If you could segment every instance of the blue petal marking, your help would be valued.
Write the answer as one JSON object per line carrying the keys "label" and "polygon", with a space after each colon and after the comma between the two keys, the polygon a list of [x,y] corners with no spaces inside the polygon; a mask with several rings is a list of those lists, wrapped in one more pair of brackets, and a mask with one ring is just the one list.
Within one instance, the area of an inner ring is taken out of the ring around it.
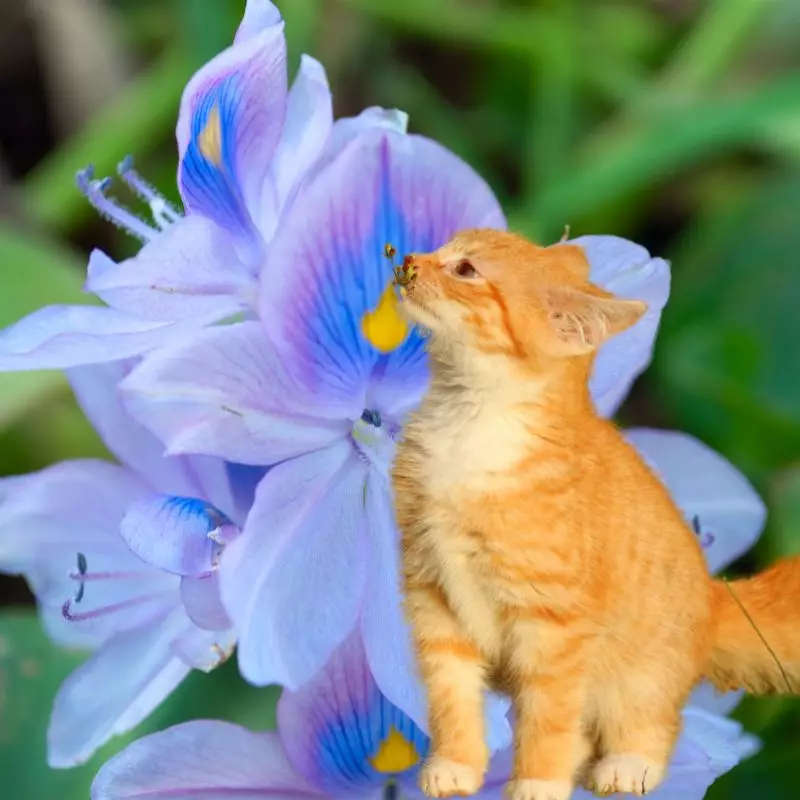
{"label": "blue petal marking", "polygon": [[366,340],[361,329],[361,321],[365,312],[374,308],[392,278],[392,271],[383,252],[386,242],[393,244],[400,254],[411,252],[429,252],[444,243],[451,231],[435,231],[433,221],[423,229],[417,220],[413,230],[402,209],[391,193],[388,144],[384,142],[378,201],[371,232],[365,240],[338,223],[341,218],[347,221],[348,217],[336,215],[330,234],[328,257],[332,262],[325,265],[323,273],[328,276],[316,294],[314,305],[308,314],[308,333],[317,362],[328,364],[332,374],[344,372],[357,377],[357,383],[367,388],[370,379],[379,379],[389,370],[401,383],[406,378],[413,379],[426,370],[426,357],[423,338],[414,330],[398,349],[388,354],[381,354]]}
{"label": "blue petal marking", "polygon": [[[254,227],[238,184],[237,161],[237,129],[240,116],[242,96],[239,87],[238,75],[233,74],[216,83],[203,95],[196,99],[191,122],[191,138],[183,157],[181,167],[181,177],[187,203],[191,208],[218,222],[222,227],[234,233],[249,237],[254,236]],[[207,126],[215,109],[219,115],[220,137],[219,165],[215,165],[201,150],[200,138]]]}
{"label": "blue petal marking", "polygon": [[[321,737],[318,746],[318,762],[321,774],[327,783],[337,786],[384,784],[391,776],[375,770],[370,761],[377,754],[393,728],[413,745],[420,758],[420,762],[427,756],[430,740],[411,719],[393,705],[375,688],[367,709],[354,709],[348,717],[340,717],[329,723]],[[407,774],[413,773],[416,769],[410,769]]]}

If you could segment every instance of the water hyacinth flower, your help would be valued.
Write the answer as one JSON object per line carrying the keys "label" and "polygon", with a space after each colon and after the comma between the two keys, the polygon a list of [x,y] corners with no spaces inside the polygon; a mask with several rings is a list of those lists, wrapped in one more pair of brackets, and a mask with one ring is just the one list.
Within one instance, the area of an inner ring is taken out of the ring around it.
{"label": "water hyacinth flower", "polygon": [[[194,668],[209,671],[230,656],[236,640],[231,623],[220,603],[214,567],[226,540],[236,538],[262,470],[241,469],[207,457],[163,458],[161,445],[126,414],[116,395],[115,385],[131,366],[120,362],[71,370],[68,376],[84,412],[121,463],[92,459],[65,461],[32,474],[0,479],[0,571],[24,575],[35,594],[45,631],[60,645],[93,650],[93,654],[67,678],[56,696],[48,733],[48,761],[52,767],[69,767],[85,762],[108,738],[137,726]],[[145,563],[128,548],[122,533],[133,539],[146,526],[160,546],[149,561],[165,563],[170,571]],[[188,545],[180,562],[173,557],[175,541]]]}
{"label": "water hyacinth flower", "polygon": [[[382,695],[370,671],[361,640],[353,635],[335,650],[324,669],[298,691],[284,691],[278,704],[277,731],[256,733],[226,722],[193,721],[144,738],[130,745],[103,766],[92,785],[91,800],[189,800],[193,798],[272,800],[295,798],[396,800],[425,797],[417,786],[419,766],[428,753],[429,741],[420,728]],[[664,783],[651,794],[655,800],[701,800],[711,783],[757,749],[756,740],[742,732],[741,724],[702,708],[689,706],[683,713],[683,728]],[[475,795],[476,800],[503,800],[513,755],[510,748],[493,757],[483,789]],[[576,800],[587,800],[594,795],[580,789],[573,795]]]}
{"label": "water hyacinth flower", "polygon": [[111,179],[96,179],[90,167],[78,176],[79,188],[100,213],[145,244],[137,255],[118,264],[97,249],[91,255],[85,289],[105,301],[105,306],[51,306],[42,308],[0,333],[0,371],[60,368],[116,360],[145,352],[170,339],[235,315],[253,316],[257,302],[258,277],[268,245],[285,208],[290,206],[307,174],[336,153],[357,131],[376,125],[405,130],[405,114],[374,108],[333,125],[331,96],[324,69],[314,58],[304,55],[293,83],[288,89],[284,24],[276,7],[268,0],[249,0],[233,44],[198,71],[184,89],[176,131],[179,157],[178,184],[186,214],[171,205],[135,171],[130,157],[118,167],[120,181],[149,206],[153,222],[148,223],[110,198]]}

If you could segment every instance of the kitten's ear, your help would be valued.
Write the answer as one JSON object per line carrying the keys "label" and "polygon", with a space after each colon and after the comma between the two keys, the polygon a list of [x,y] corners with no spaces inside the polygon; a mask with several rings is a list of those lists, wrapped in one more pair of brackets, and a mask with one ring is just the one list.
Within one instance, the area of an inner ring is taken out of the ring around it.
{"label": "kitten's ear", "polygon": [[611,296],[601,297],[567,287],[548,287],[543,294],[548,323],[555,336],[555,347],[559,355],[578,355],[591,352],[606,340],[630,327],[642,317],[648,308],[644,301],[622,299]]}

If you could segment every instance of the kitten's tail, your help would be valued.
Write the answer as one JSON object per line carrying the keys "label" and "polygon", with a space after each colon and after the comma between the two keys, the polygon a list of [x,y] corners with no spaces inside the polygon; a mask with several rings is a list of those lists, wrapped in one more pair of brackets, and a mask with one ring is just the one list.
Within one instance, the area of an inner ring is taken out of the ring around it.
{"label": "kitten's tail", "polygon": [[713,580],[713,642],[710,660],[704,675],[721,690],[741,688],[753,694],[789,693],[800,694],[800,555],[779,562],[753,577],[729,582]]}

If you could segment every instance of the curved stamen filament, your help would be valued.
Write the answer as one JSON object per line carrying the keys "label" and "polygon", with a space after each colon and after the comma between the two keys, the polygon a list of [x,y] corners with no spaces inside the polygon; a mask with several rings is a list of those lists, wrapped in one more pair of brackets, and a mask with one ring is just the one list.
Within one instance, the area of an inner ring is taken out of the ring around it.
{"label": "curved stamen filament", "polygon": [[152,576],[153,570],[133,570],[135,571],[105,572],[69,572],[70,579],[82,582],[87,581],[101,581],[121,579],[138,578],[144,576]]}
{"label": "curved stamen filament", "polygon": [[90,166],[76,175],[76,182],[80,190],[99,214],[131,235],[145,242],[150,241],[158,235],[159,230],[151,227],[130,211],[109,198],[105,194],[111,183],[111,179],[95,180],[93,168]]}
{"label": "curved stamen filament", "polygon": [[117,170],[120,177],[136,195],[148,203],[155,222],[161,230],[182,218],[182,214],[165,198],[138,174],[133,167],[133,157],[129,155],[119,164]]}
{"label": "curved stamen filament", "polygon": [[74,622],[86,621],[99,618],[116,612],[140,606],[153,601],[165,599],[175,593],[172,591],[161,591],[152,594],[119,602],[86,612],[73,613],[71,609],[73,604],[77,600],[69,599],[62,606],[62,615],[67,621]]}

